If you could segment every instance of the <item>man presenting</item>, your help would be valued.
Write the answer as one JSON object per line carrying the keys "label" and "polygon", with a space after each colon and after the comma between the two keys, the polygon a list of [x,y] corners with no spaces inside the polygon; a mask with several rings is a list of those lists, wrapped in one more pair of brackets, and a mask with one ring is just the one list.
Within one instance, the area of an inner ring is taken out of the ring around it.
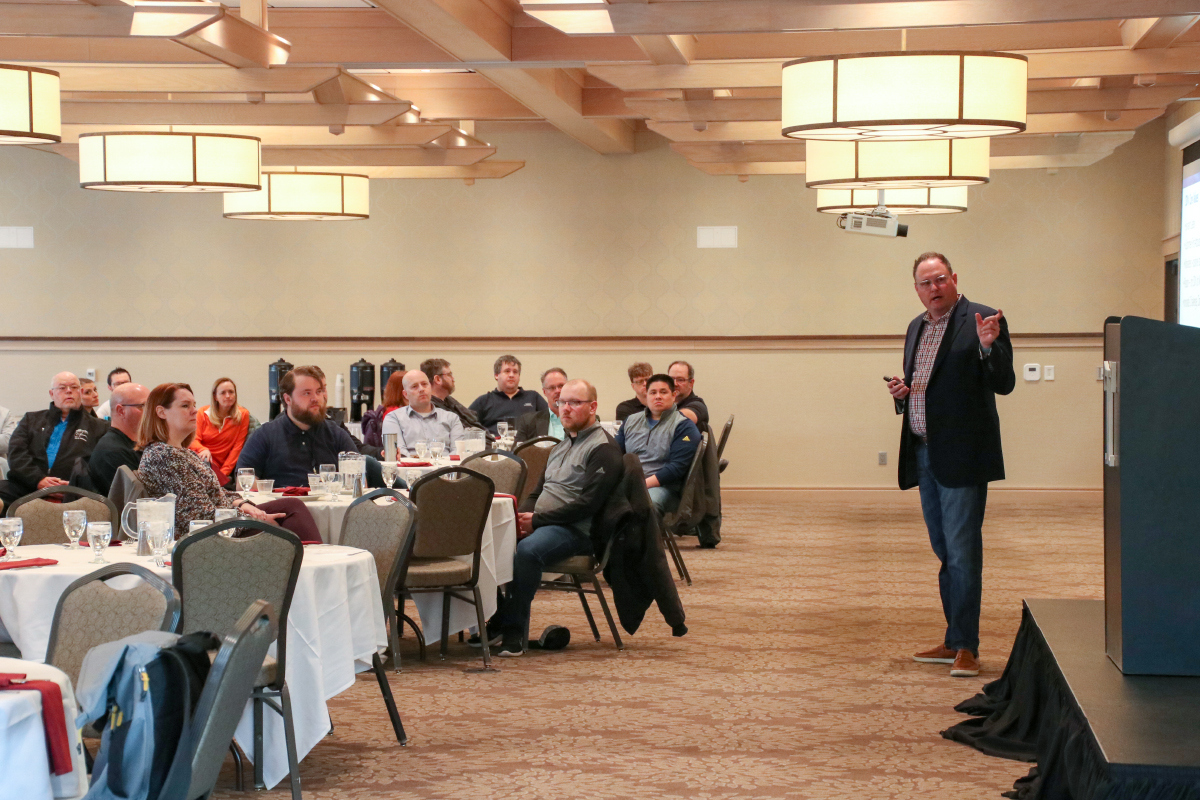
{"label": "man presenting", "polygon": [[917,294],[927,311],[909,323],[904,352],[904,380],[894,376],[887,384],[893,397],[904,402],[898,481],[901,489],[919,486],[922,509],[933,550],[940,560],[939,587],[947,627],[943,644],[913,656],[917,662],[950,663],[952,677],[977,676],[982,573],[982,531],[988,482],[1005,478],[995,394],[1008,395],[1015,386],[1012,348],[1003,312],[969,301],[957,292],[957,278],[944,255],[929,251],[916,258],[913,273]]}
{"label": "man presenting", "polygon": [[69,371],[54,376],[49,392],[52,403],[47,410],[26,413],[10,438],[8,480],[0,481],[0,498],[6,507],[25,494],[50,487],[67,485],[78,479],[82,489],[92,489],[87,474],[87,460],[96,444],[109,427],[107,423],[83,412],[80,380]]}
{"label": "man presenting", "polygon": [[416,455],[415,443],[421,441],[429,443],[440,442],[445,446],[447,455],[454,451],[454,442],[462,440],[465,436],[460,418],[450,411],[435,407],[432,403],[431,385],[426,375],[422,370],[411,370],[403,375],[403,393],[408,404],[392,411],[383,420],[381,434],[398,433],[398,445],[404,455]]}
{"label": "man presenting", "polygon": [[139,466],[141,453],[134,449],[145,403],[149,393],[147,388],[139,384],[123,383],[114,388],[111,397],[111,428],[98,441],[89,460],[89,472],[92,483],[97,492],[107,496],[119,467],[124,465],[135,471]]}
{"label": "man presenting", "polygon": [[548,405],[547,409],[526,414],[517,419],[516,443],[520,443],[538,437],[548,435],[560,440],[564,437],[565,433],[558,411],[558,401],[560,393],[568,378],[564,370],[553,366],[541,375],[542,392]]}

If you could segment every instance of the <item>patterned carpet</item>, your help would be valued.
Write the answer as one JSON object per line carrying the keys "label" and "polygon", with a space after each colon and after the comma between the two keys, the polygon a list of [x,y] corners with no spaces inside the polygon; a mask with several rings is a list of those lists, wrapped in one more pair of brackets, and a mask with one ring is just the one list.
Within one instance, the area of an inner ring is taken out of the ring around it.
{"label": "patterned carpet", "polygon": [[[950,679],[947,666],[913,663],[910,653],[939,642],[943,627],[936,589],[936,563],[928,546],[915,492],[807,491],[726,494],[725,541],[716,551],[683,550],[696,585],[680,587],[691,632],[674,639],[654,609],[620,654],[604,630],[602,643],[592,641],[577,601],[566,595],[539,596],[534,605],[533,631],[553,622],[570,626],[574,638],[568,650],[500,661],[499,674],[466,674],[462,668],[478,663],[478,652],[454,642],[448,661],[417,662],[412,636],[405,640],[405,671],[390,675],[411,744],[402,750],[392,736],[378,688],[369,673],[330,703],[336,730],[300,764],[306,798],[687,798],[691,800],[740,800],[752,798],[998,798],[1028,766],[995,759],[941,739],[937,732],[960,719],[951,707],[1000,674],[1019,622],[1021,597],[1102,597],[1102,522],[1100,493],[992,492],[988,506],[980,675],[977,679]],[[229,764],[214,797],[237,798]],[[286,797],[287,780],[268,795]]]}

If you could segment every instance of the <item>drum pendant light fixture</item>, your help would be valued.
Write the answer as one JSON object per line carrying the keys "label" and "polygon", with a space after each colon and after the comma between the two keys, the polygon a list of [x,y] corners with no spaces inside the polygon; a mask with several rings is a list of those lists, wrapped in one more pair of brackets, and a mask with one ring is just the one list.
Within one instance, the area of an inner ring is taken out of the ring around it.
{"label": "drum pendant light fixture", "polygon": [[817,210],[822,213],[841,214],[852,212],[868,213],[881,204],[895,215],[917,214],[926,215],[959,213],[967,211],[968,186],[953,187],[911,188],[879,190],[869,189],[844,190],[838,189],[817,189]]}
{"label": "drum pendant light fixture", "polygon": [[251,192],[260,189],[260,138],[230,134],[160,131],[134,132],[83,133],[79,135],[80,184],[82,188],[117,191],[164,192]]}
{"label": "drum pendant light fixture", "polygon": [[249,193],[231,194],[224,196],[224,218],[234,219],[286,221],[335,221],[369,219],[369,180],[367,176],[358,174],[304,172],[302,171],[262,173],[262,190]]}
{"label": "drum pendant light fixture", "polygon": [[945,139],[989,137],[1025,131],[1028,57],[1016,54],[992,52],[936,52],[906,51],[803,58],[784,63],[782,78],[782,134],[791,138],[845,141]]}
{"label": "drum pendant light fixture", "polygon": [[59,73],[42,68],[0,64],[0,144],[44,144],[61,142],[60,82]]}
{"label": "drum pendant light fixture", "polygon": [[946,139],[919,141],[859,141],[849,142],[814,140],[806,144],[806,185],[810,188],[841,189],[888,189],[895,188],[963,186],[988,183],[990,179],[990,142],[987,138],[975,139]]}

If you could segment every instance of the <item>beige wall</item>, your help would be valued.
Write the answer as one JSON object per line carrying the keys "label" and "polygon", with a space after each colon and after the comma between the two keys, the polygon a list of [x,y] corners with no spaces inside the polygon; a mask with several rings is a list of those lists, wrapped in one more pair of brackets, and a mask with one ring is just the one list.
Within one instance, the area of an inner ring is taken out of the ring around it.
{"label": "beige wall", "polygon": [[[913,220],[908,240],[847,235],[812,210],[814,198],[797,177],[716,178],[704,175],[647,136],[637,155],[601,157],[554,133],[487,133],[505,158],[526,158],[528,167],[503,181],[373,181],[371,220],[360,223],[254,223],[222,220],[219,197],[118,194],[79,190],[73,163],[20,148],[0,148],[0,224],[35,226],[35,250],[0,250],[0,336],[289,337],[637,336],[649,339],[635,344],[372,343],[116,344],[0,342],[0,403],[19,409],[42,404],[50,376],[60,368],[106,370],[121,362],[143,383],[182,378],[204,388],[221,373],[234,376],[253,411],[265,412],[265,366],[282,354],[295,363],[314,361],[336,374],[362,355],[378,364],[392,356],[412,364],[432,354],[452,358],[464,401],[491,387],[490,362],[502,350],[515,349],[532,374],[556,363],[599,384],[605,412],[630,393],[622,370],[642,357],[661,367],[681,355],[698,367],[698,390],[719,417],[738,414],[730,449],[729,485],[882,486],[894,484],[897,423],[879,377],[899,368],[899,342],[844,342],[838,336],[900,333],[920,308],[911,290],[910,259],[927,248],[949,254],[968,297],[1003,308],[1015,332],[1095,332],[1110,313],[1161,317],[1164,147],[1162,124],[1153,124],[1110,157],[1089,168],[997,172],[991,185],[972,189],[968,214]],[[1011,485],[1098,487],[1095,369],[1100,353],[1088,340],[1018,342],[1017,361],[1056,364],[1056,382],[1026,385],[1000,401]],[[696,225],[739,225],[738,250],[696,250]],[[826,337],[791,344],[652,340],[663,335],[696,337],[796,335]],[[876,466],[879,450],[889,451],[889,466]]]}

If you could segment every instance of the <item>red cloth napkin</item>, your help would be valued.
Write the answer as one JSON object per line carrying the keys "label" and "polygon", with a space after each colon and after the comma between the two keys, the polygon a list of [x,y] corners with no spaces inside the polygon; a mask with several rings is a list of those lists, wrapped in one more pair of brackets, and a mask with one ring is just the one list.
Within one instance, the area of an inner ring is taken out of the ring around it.
{"label": "red cloth napkin", "polygon": [[288,487],[280,489],[275,489],[273,492],[282,496],[308,496],[310,492],[310,487],[298,487]]}
{"label": "red cloth napkin", "polygon": [[56,775],[64,775],[73,771],[71,750],[60,685],[52,681],[42,680],[25,681],[26,674],[16,674],[0,673],[0,690],[28,690],[37,691],[41,694],[43,723],[51,770]]}
{"label": "red cloth napkin", "polygon": [[400,462],[400,466],[405,467],[423,467],[432,466],[432,463],[428,461],[416,461],[404,460]]}
{"label": "red cloth napkin", "polygon": [[57,560],[42,558],[34,558],[0,563],[0,570],[56,565],[58,562]]}
{"label": "red cloth napkin", "polygon": [[460,461],[462,457],[456,454],[450,456],[450,460],[453,461]]}

